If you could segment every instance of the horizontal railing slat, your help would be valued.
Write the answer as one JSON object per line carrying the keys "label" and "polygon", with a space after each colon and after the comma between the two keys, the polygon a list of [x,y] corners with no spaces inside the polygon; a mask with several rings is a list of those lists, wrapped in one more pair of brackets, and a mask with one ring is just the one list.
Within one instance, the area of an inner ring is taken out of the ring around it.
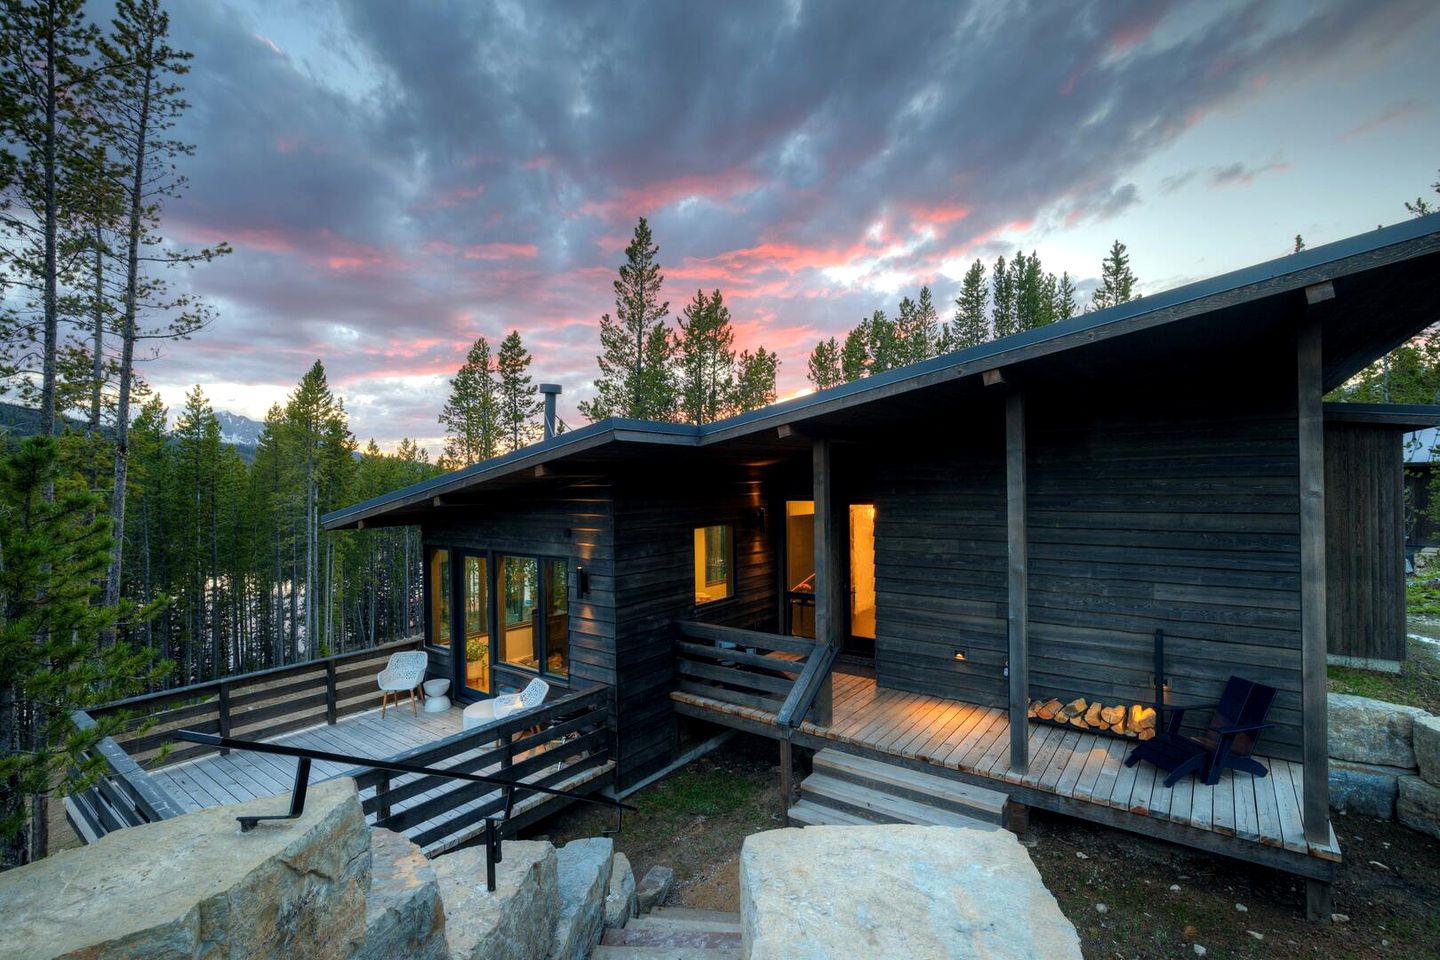
{"label": "horizontal railing slat", "polygon": [[795,683],[790,680],[735,668],[682,660],[677,663],[677,669],[682,675],[724,683],[739,687],[776,693],[784,695],[789,693]]}
{"label": "horizontal railing slat", "polygon": [[807,655],[815,646],[815,641],[808,638],[785,636],[740,628],[690,621],[676,621],[676,626],[681,636],[713,642],[730,642],[740,647],[775,650]]}

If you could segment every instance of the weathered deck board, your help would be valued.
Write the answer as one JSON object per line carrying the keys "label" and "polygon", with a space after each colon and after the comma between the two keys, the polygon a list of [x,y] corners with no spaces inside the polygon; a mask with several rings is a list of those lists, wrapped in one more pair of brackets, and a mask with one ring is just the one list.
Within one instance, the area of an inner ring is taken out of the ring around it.
{"label": "weathered deck board", "polygon": [[[1133,815],[1139,832],[1152,832],[1143,825],[1149,820],[1203,832],[1238,845],[1236,856],[1244,857],[1244,846],[1258,844],[1332,861],[1341,856],[1332,831],[1329,845],[1307,844],[1302,825],[1302,766],[1289,761],[1259,758],[1272,772],[1262,779],[1227,771],[1215,787],[1187,778],[1167,789],[1151,764],[1123,765],[1134,742],[1074,729],[1036,724],[1030,729],[1030,768],[1021,774],[1009,768],[1009,718],[1006,710],[925,695],[878,688],[873,678],[837,672],[834,677],[833,722],[825,727],[806,720],[798,729],[812,737],[997,781],[1002,790],[1006,783]],[[728,717],[765,727],[774,727],[774,713],[686,692],[671,694],[675,701],[700,710],[722,724]]]}

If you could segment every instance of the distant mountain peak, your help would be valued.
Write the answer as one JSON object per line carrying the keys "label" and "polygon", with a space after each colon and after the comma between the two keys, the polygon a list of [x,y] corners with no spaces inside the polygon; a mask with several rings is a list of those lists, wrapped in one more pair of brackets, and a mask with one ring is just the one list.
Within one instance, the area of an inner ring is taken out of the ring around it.
{"label": "distant mountain peak", "polygon": [[246,416],[222,410],[216,410],[215,415],[221,430],[222,442],[236,446],[247,447],[256,447],[264,428],[263,422],[257,421]]}

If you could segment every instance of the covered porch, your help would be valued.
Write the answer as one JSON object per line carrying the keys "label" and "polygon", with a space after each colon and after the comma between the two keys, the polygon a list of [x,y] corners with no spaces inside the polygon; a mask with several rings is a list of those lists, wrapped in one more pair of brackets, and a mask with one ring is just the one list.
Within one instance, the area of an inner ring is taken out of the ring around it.
{"label": "covered porch", "polygon": [[1011,717],[1005,709],[878,687],[872,674],[841,665],[832,675],[833,701],[828,723],[808,718],[789,729],[776,718],[780,708],[757,699],[745,705],[725,689],[712,696],[692,684],[671,694],[676,710],[683,715],[818,750],[829,747],[1005,792],[1013,801],[1329,882],[1342,855],[1333,828],[1323,844],[1307,840],[1303,824],[1304,767],[1299,763],[1271,757],[1257,757],[1270,772],[1263,778],[1226,771],[1213,787],[1185,777],[1173,789],[1163,786],[1163,772],[1144,762],[1128,768],[1123,763],[1136,741],[1035,723],[1022,727],[1030,757],[1026,769],[1011,765]]}

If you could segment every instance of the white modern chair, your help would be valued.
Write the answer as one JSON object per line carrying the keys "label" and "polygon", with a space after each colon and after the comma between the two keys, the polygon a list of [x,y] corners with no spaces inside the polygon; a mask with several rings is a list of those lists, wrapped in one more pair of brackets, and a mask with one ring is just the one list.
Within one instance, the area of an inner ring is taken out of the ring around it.
{"label": "white modern chair", "polygon": [[382,692],[382,718],[384,717],[388,699],[393,693],[397,706],[400,692],[409,692],[413,713],[418,716],[415,700],[415,692],[422,684],[427,669],[428,657],[425,651],[416,651],[403,651],[392,654],[385,669],[378,674],[377,683]]}
{"label": "white modern chair", "polygon": [[475,702],[465,708],[462,718],[462,729],[469,729],[490,724],[517,712],[540,705],[548,694],[549,685],[544,681],[536,677],[528,683],[524,690],[516,694],[502,695],[489,699]]}

